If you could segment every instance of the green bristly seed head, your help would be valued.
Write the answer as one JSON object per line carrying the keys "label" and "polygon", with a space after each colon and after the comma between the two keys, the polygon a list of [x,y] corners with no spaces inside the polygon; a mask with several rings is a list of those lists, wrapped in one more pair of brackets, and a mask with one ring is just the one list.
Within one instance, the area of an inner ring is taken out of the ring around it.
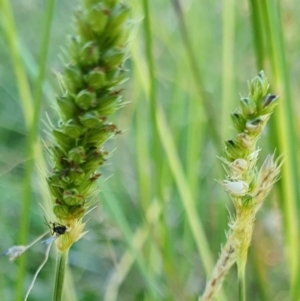
{"label": "green bristly seed head", "polygon": [[274,108],[277,104],[278,97],[276,95],[268,94],[269,84],[267,79],[262,70],[249,84],[249,93],[248,97],[242,97],[240,101],[240,108],[231,115],[234,127],[237,131],[239,133],[236,138],[225,142],[226,146],[225,153],[226,159],[231,162],[238,158],[246,159],[249,154],[254,150],[256,142],[263,130]]}
{"label": "green bristly seed head", "polygon": [[[95,171],[104,163],[107,152],[103,150],[103,144],[109,139],[119,132],[116,126],[108,121],[108,116],[121,107],[120,103],[122,99],[121,90],[116,87],[125,80],[125,71],[123,67],[126,49],[126,42],[128,35],[128,24],[129,8],[118,1],[108,0],[85,0],[83,8],[75,13],[75,21],[78,34],[69,39],[68,44],[69,63],[65,68],[63,75],[63,85],[65,89],[64,93],[56,98],[61,119],[58,126],[53,128],[52,133],[56,143],[50,148],[53,161],[52,171],[47,181],[54,205],[53,212],[62,223],[72,227],[82,218],[91,204],[90,198],[95,181],[101,175]],[[77,239],[80,234],[77,228],[76,234],[71,241],[69,236],[69,246]]]}
{"label": "green bristly seed head", "polygon": [[238,133],[234,139],[225,141],[225,157],[222,159],[225,164],[227,172],[227,178],[223,182],[224,189],[231,195],[237,210],[242,206],[249,206],[258,199],[261,203],[272,185],[276,180],[280,170],[276,166],[280,166],[277,161],[269,164],[272,168],[267,183],[259,183],[260,175],[262,171],[257,169],[256,164],[258,157],[259,149],[255,146],[274,108],[277,104],[278,97],[268,93],[269,85],[268,81],[262,70],[249,84],[249,93],[248,97],[242,97],[240,101],[240,107],[231,115],[234,127]]}
{"label": "green bristly seed head", "polygon": [[227,241],[220,255],[220,257],[213,271],[211,279],[207,283],[205,290],[202,296],[201,300],[212,300],[217,291],[221,286],[223,280],[226,274],[236,261],[238,268],[240,292],[240,300],[244,300],[243,291],[243,283],[248,250],[251,240],[256,215],[274,184],[279,179],[281,163],[280,157],[274,160],[274,155],[268,155],[260,169],[256,165],[260,149],[256,147],[256,143],[260,136],[274,108],[277,104],[278,97],[274,95],[268,94],[269,84],[262,70],[249,84],[249,96],[241,98],[239,108],[231,115],[234,127],[237,132],[235,138],[225,141],[225,153],[223,158],[221,157],[226,174],[226,178],[222,182],[224,190],[229,194],[235,209],[235,216],[230,215],[230,231],[227,236]]}

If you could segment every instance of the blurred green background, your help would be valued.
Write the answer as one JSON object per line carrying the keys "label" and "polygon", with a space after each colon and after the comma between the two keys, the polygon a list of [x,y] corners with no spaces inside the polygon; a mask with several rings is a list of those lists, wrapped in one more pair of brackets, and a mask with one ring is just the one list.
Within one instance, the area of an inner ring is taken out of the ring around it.
{"label": "blurred green background", "polygon": [[[240,95],[247,95],[247,82],[263,68],[271,83],[271,92],[280,94],[280,104],[259,143],[261,149],[261,162],[268,153],[284,154],[285,161],[282,171],[282,179],[273,190],[258,215],[247,267],[247,300],[256,301],[299,300],[299,233],[298,222],[299,208],[298,161],[299,125],[300,107],[298,102],[300,66],[299,54],[300,46],[299,22],[300,2],[293,0],[274,1],[269,0],[236,1],[172,0],[133,0],[128,2],[132,8],[132,25],[126,65],[129,79],[125,85],[124,101],[129,103],[112,118],[123,133],[107,144],[106,148],[113,153],[103,170],[99,183],[99,206],[89,215],[88,234],[71,248],[64,300],[146,301],[157,300],[197,300],[226,239],[228,211],[232,211],[230,200],[216,180],[225,178],[218,156],[222,155],[223,140],[235,135],[231,129],[230,114],[238,105]],[[27,241],[31,241],[45,231],[43,206],[50,212],[51,206],[43,178],[50,162],[43,163],[39,151],[51,142],[47,133],[48,115],[54,125],[58,120],[55,105],[55,95],[60,92],[59,75],[63,70],[62,49],[65,45],[67,35],[73,33],[72,14],[79,2],[70,0],[56,1],[51,27],[45,78],[42,89],[38,144],[33,144],[34,154],[27,156],[31,138],[27,126],[34,113],[33,96],[39,84],[36,80],[40,64],[39,59],[45,36],[44,21],[50,14],[47,0],[0,0],[0,227],[2,251],[18,243],[24,215],[24,193],[28,163],[33,160],[35,165],[31,178],[29,210],[30,216],[25,219],[29,230]],[[3,257],[0,266],[0,300],[14,300],[17,293],[19,259],[12,263]],[[28,300],[50,300],[54,281],[55,249],[39,276]],[[44,255],[45,245],[39,243],[26,253],[26,279],[21,284],[25,292]],[[236,271],[234,267],[226,279],[220,300],[238,300]]]}

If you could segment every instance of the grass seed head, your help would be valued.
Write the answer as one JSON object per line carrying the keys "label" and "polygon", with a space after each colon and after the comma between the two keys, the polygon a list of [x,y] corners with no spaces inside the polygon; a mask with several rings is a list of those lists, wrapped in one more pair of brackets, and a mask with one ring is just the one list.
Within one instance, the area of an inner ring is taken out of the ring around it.
{"label": "grass seed head", "polygon": [[75,13],[75,22],[77,33],[68,39],[65,61],[69,61],[65,67],[62,79],[64,91],[57,99],[58,108],[60,119],[57,126],[53,127],[52,131],[54,142],[51,148],[53,165],[51,173],[47,179],[48,186],[53,200],[53,211],[59,222],[69,227],[70,231],[61,235],[57,241],[57,245],[60,250],[67,248],[80,237],[84,224],[78,222],[85,214],[92,203],[91,196],[93,192],[98,168],[103,164],[107,153],[103,150],[103,146],[106,141],[121,132],[115,125],[108,121],[108,117],[120,107],[122,89],[118,88],[125,78],[125,71],[123,67],[126,55],[127,45],[129,7],[113,0],[85,0],[82,8]]}

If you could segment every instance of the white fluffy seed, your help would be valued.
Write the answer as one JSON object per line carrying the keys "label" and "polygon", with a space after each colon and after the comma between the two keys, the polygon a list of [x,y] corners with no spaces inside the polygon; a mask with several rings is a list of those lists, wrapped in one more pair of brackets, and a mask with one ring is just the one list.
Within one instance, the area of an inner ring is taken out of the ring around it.
{"label": "white fluffy seed", "polygon": [[223,186],[225,190],[225,191],[234,196],[244,196],[248,192],[249,186],[246,182],[242,181],[232,181],[224,180],[223,182]]}

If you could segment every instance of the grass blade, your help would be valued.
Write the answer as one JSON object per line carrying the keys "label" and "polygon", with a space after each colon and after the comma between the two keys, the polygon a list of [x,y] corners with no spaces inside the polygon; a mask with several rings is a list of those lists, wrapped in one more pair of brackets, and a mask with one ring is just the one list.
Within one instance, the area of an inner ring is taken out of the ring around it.
{"label": "grass blade", "polygon": [[[265,0],[260,2],[253,0],[251,2],[254,33],[258,37],[255,40],[257,60],[258,64],[262,64],[264,56],[269,59],[271,66],[273,84],[273,88],[280,96],[279,108],[276,110],[275,115],[276,120],[274,124],[276,131],[272,137],[277,137],[274,142],[278,145],[279,152],[284,154],[285,161],[282,167],[281,188],[281,201],[284,223],[285,236],[287,245],[286,249],[290,274],[291,290],[295,291],[297,280],[296,282],[297,267],[299,263],[298,257],[299,249],[299,227],[297,214],[299,206],[297,199],[299,199],[299,190],[297,186],[299,179],[296,144],[292,141],[297,141],[295,125],[293,123],[293,110],[289,84],[288,71],[285,55],[284,34],[283,36],[280,12],[281,8],[279,2]],[[270,49],[269,54],[265,50]],[[293,300],[297,300],[294,294]]]}

